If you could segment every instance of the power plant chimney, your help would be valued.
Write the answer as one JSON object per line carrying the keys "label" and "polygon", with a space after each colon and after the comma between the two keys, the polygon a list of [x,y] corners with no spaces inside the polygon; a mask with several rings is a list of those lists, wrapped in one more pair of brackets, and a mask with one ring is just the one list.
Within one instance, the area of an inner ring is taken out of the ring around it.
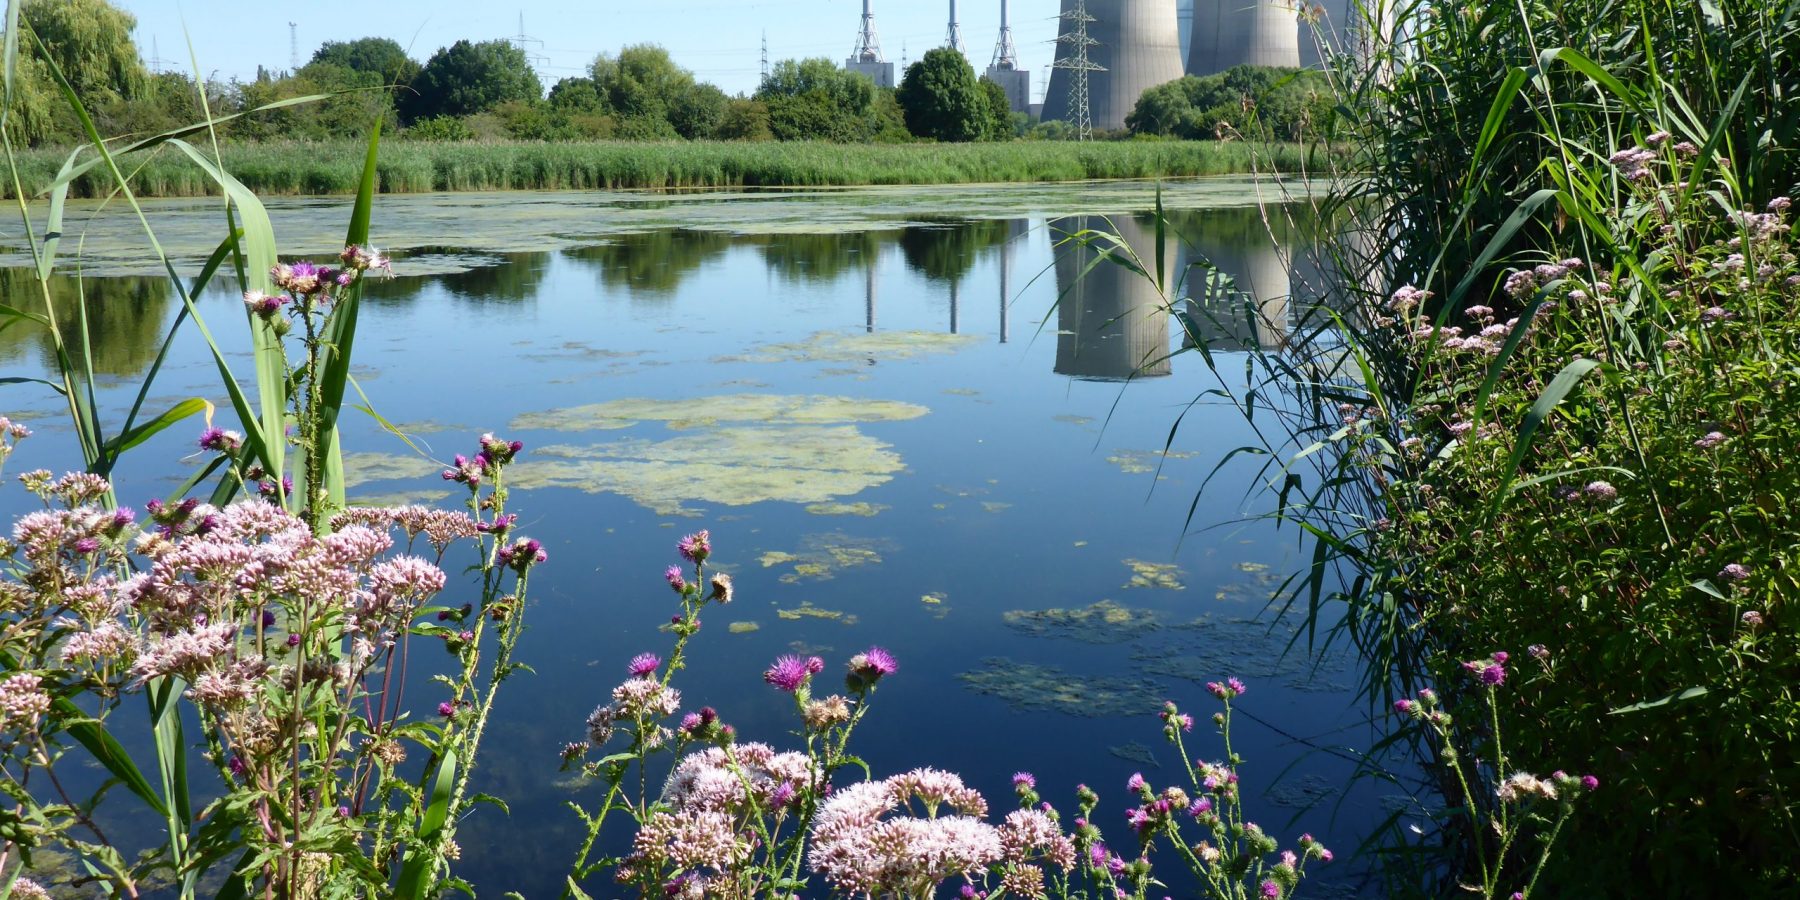
{"label": "power plant chimney", "polygon": [[[1082,7],[1092,20],[1086,27],[1093,44],[1086,49],[1089,60],[1103,70],[1088,72],[1091,117],[1094,128],[1119,129],[1145,90],[1183,77],[1175,0],[1062,0],[1063,31],[1068,34],[1076,25],[1074,18]],[[1071,81],[1077,74],[1063,66],[1064,58],[1072,58],[1078,49],[1070,42],[1062,42],[1057,49],[1058,66],[1053,70],[1042,115],[1043,120],[1075,121],[1077,111],[1071,108]],[[1224,3],[1240,3],[1252,0],[1215,0]]]}
{"label": "power plant chimney", "polygon": [[957,13],[957,0],[949,0],[949,18],[946,42],[946,47],[955,50],[960,53],[966,53],[960,30],[960,25]]}
{"label": "power plant chimney", "polygon": [[1294,67],[1300,66],[1299,28],[1294,0],[1195,0],[1191,28],[1190,50],[1186,70],[1187,74],[1199,76],[1214,74],[1239,65]]}
{"label": "power plant chimney", "polygon": [[1007,0],[1001,0],[1001,22],[999,35],[993,58],[985,76],[1004,88],[1013,112],[1028,112],[1031,98],[1030,72],[1018,65],[1017,52],[1009,22]]}
{"label": "power plant chimney", "polygon": [[854,49],[846,64],[847,70],[867,75],[880,87],[891,88],[895,86],[894,65],[886,61],[882,54],[872,11],[872,0],[864,0],[861,29]]}

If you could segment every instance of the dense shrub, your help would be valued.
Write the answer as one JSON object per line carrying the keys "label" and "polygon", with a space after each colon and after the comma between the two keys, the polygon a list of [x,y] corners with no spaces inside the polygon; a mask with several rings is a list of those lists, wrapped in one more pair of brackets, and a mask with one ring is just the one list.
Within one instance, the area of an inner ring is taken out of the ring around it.
{"label": "dense shrub", "polygon": [[1270,140],[1300,140],[1329,123],[1335,101],[1328,79],[1318,71],[1244,65],[1204,77],[1188,76],[1147,90],[1127,117],[1126,126],[1133,135],[1163,135],[1195,140],[1234,137]]}

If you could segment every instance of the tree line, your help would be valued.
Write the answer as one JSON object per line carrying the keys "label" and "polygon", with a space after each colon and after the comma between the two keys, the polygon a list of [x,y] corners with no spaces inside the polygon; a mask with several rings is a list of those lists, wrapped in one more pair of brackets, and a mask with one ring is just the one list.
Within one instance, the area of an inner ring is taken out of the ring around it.
{"label": "tree line", "polygon": [[[838,142],[985,141],[1067,136],[1062,123],[1034,124],[1012,109],[1001,86],[977,75],[962,53],[935,49],[907,68],[900,86],[888,90],[826,58],[779,61],[753,94],[733,96],[682,67],[660,46],[641,44],[597,56],[585,73],[545,86],[522,50],[505,40],[459,40],[418,63],[394,40],[378,37],[324,42],[304,65],[286,73],[260,69],[253,78],[197,82],[187,74],[146,70],[132,36],[136,18],[106,0],[23,0],[23,19],[42,44],[22,39],[9,130],[15,140],[30,145],[64,145],[84,140],[83,126],[62,97],[48,63],[54,62],[104,135],[149,134],[309,95],[327,95],[326,99],[242,116],[220,127],[224,137],[242,142],[358,138],[377,120],[413,139],[834,141]],[[1221,123],[1248,121],[1234,112],[1256,107],[1259,138],[1289,139],[1295,122],[1317,115],[1318,74],[1235,71],[1206,79],[1185,79],[1147,91],[1124,134],[1201,139],[1224,135]]]}

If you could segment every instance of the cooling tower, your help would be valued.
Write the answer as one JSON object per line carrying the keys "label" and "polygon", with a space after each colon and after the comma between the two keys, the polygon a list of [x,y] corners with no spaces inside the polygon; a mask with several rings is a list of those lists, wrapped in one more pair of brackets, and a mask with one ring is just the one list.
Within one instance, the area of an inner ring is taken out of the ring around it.
{"label": "cooling tower", "polygon": [[1296,10],[1291,0],[1195,0],[1186,74],[1201,76],[1214,74],[1239,65],[1295,67],[1300,66],[1299,33]]}
{"label": "cooling tower", "polygon": [[[1089,37],[1098,43],[1088,48],[1088,59],[1106,70],[1088,73],[1091,121],[1094,128],[1120,129],[1144,90],[1183,77],[1175,0],[1085,0],[1086,11],[1095,20],[1087,25]],[[1072,81],[1077,73],[1059,67],[1051,73],[1042,116],[1044,120],[1076,121],[1070,105]],[[1066,42],[1057,43],[1056,58],[1059,62],[1074,56],[1077,48]],[[1065,37],[1074,31],[1077,23],[1064,17],[1058,28]],[[1082,0],[1061,0],[1064,16],[1074,12]]]}
{"label": "cooling tower", "polygon": [[[1059,332],[1054,372],[1086,380],[1121,380],[1170,375],[1169,311],[1153,285],[1141,275],[1106,260],[1083,274],[1101,250],[1069,244],[1058,248],[1054,267],[1060,299],[1057,310]],[[1062,219],[1050,223],[1053,239],[1087,229],[1116,231],[1146,263],[1155,260],[1154,233],[1143,220],[1120,214],[1109,221],[1098,216]],[[1174,286],[1173,255],[1165,256],[1165,283]]]}

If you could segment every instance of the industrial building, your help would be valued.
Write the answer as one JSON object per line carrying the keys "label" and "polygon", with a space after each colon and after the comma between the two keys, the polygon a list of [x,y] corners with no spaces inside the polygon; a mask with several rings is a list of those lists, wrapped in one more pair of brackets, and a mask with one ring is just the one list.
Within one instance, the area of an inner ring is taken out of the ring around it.
{"label": "industrial building", "polygon": [[871,0],[864,0],[861,28],[855,48],[846,62],[846,70],[867,74],[879,87],[892,88],[896,86],[895,65],[884,58],[875,26]]}
{"label": "industrial building", "polygon": [[1000,30],[993,58],[984,76],[1002,87],[1014,112],[1029,112],[1031,104],[1031,72],[1020,64],[1009,21],[1008,0],[1000,0],[1001,19]]}
{"label": "industrial building", "polygon": [[[1178,79],[1184,75],[1175,0],[1062,0],[1063,30],[1066,39],[1082,26],[1077,17],[1086,16],[1085,31],[1090,42],[1085,46],[1059,38],[1056,59],[1044,103],[1043,119],[1077,122],[1081,117],[1077,95],[1084,77],[1092,127],[1102,129],[1120,129],[1145,89]],[[1094,68],[1084,71],[1076,67],[1084,57]]]}

